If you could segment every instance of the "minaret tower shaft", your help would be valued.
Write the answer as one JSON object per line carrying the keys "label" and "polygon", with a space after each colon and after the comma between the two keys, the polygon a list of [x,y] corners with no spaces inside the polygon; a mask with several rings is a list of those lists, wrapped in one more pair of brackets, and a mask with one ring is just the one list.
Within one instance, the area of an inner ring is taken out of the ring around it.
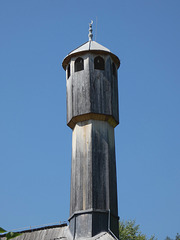
{"label": "minaret tower shaft", "polygon": [[115,151],[114,128],[119,124],[118,89],[117,70],[121,64],[118,57],[112,53],[106,48],[92,40],[92,21],[89,27],[89,41],[68,54],[63,61],[62,65],[66,72],[67,100],[67,125],[73,130],[72,135],[72,157],[71,180],[71,191],[69,227],[71,233],[74,239],[92,237],[102,232],[106,232],[111,231],[114,235],[118,236],[118,219],[117,192],[116,169]]}

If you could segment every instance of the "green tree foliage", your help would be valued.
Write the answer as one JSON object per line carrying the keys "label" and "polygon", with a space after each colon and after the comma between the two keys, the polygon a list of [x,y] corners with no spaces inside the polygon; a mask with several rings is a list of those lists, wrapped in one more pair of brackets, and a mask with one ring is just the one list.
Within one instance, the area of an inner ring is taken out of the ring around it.
{"label": "green tree foliage", "polygon": [[119,239],[122,240],[156,240],[155,236],[151,236],[150,238],[147,238],[147,236],[141,233],[139,229],[139,225],[137,225],[136,226],[135,221],[124,221],[126,222],[120,221],[119,224]]}
{"label": "green tree foliage", "polygon": [[[0,234],[4,234],[5,232],[6,236],[5,234],[6,240],[12,239],[22,234],[20,233],[8,232],[4,229],[0,227]],[[0,235],[0,240],[1,240],[1,236]]]}
{"label": "green tree foliage", "polygon": [[0,234],[7,232],[6,231],[5,229],[4,231],[4,229],[0,227]]}
{"label": "green tree foliage", "polygon": [[[140,230],[139,229],[139,225],[137,225],[136,226],[135,221],[120,221],[119,224],[119,239],[122,240],[157,240],[157,239],[154,235],[149,238],[146,235],[142,234]],[[167,236],[165,239],[166,240],[180,240],[180,236],[178,232],[175,238],[173,238],[173,239]]]}
{"label": "green tree foliage", "polygon": [[175,239],[173,239],[167,236],[165,240],[180,240],[180,236],[179,233],[177,233]]}
{"label": "green tree foliage", "polygon": [[177,233],[176,238],[175,240],[180,240],[180,236],[179,233]]}

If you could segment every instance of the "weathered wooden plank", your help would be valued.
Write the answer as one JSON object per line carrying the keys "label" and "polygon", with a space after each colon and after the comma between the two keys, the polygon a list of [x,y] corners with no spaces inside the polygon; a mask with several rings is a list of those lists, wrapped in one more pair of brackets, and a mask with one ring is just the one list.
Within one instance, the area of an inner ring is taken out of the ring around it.
{"label": "weathered wooden plank", "polygon": [[[67,240],[66,236],[65,235],[65,229],[67,228],[66,226],[60,227],[54,227],[54,229],[51,225],[50,227],[46,227],[43,229],[33,229],[31,232],[30,230],[22,232],[22,235],[21,235],[17,237],[13,239],[15,240],[55,240],[60,239]],[[5,240],[7,239],[4,237],[2,238],[0,238],[0,239]]]}
{"label": "weathered wooden plank", "polygon": [[115,77],[112,72],[112,64],[113,62],[110,56],[105,54],[100,57],[104,57],[105,65],[105,70],[94,69],[94,58],[98,55],[91,53],[87,53],[81,56],[84,60],[84,70],[75,72],[74,66],[76,57],[72,57],[70,62],[71,70],[71,76],[66,80],[67,90],[67,123],[72,129],[78,121],[77,115],[78,116],[86,115],[87,118],[91,116],[86,114],[94,113],[94,119],[98,119],[99,114],[107,116],[113,118],[117,125],[119,122],[118,97],[118,93],[117,74]]}

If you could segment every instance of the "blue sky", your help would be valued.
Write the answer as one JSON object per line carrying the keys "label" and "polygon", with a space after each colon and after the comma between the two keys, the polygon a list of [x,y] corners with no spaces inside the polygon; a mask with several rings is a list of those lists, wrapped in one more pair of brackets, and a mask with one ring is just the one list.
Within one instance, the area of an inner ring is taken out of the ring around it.
{"label": "blue sky", "polygon": [[108,48],[120,58],[121,64],[118,74],[119,79],[120,125],[115,128],[118,189],[119,217],[123,220],[135,219],[137,224],[141,225],[142,232],[148,235],[155,234],[159,240],[163,239],[168,235],[173,238],[180,229],[180,101],[180,0],[129,0],[95,1],[33,0],[29,1],[19,0],[0,0],[0,182],[1,186],[0,205],[0,225],[8,230],[51,223],[68,220],[69,214],[70,190],[71,146],[71,130],[66,125],[66,92],[65,73],[61,66],[63,58],[71,51],[88,40],[88,25],[91,19],[94,20],[93,29],[95,34],[97,25],[96,41]]}

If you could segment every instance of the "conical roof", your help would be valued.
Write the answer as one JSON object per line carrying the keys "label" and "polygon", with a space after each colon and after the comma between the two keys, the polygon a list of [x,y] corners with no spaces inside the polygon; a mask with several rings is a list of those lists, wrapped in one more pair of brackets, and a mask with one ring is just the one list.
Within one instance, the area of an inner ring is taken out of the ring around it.
{"label": "conical roof", "polygon": [[64,59],[62,65],[65,71],[67,66],[72,56],[81,55],[88,52],[93,52],[101,54],[108,54],[112,57],[114,61],[117,65],[118,69],[120,65],[120,61],[118,57],[114,54],[107,48],[100,44],[95,41],[88,41],[69,53]]}
{"label": "conical roof", "polygon": [[89,41],[85,43],[68,54],[73,54],[81,51],[96,50],[100,50],[109,52],[111,51],[107,48],[103,46],[95,41]]}

